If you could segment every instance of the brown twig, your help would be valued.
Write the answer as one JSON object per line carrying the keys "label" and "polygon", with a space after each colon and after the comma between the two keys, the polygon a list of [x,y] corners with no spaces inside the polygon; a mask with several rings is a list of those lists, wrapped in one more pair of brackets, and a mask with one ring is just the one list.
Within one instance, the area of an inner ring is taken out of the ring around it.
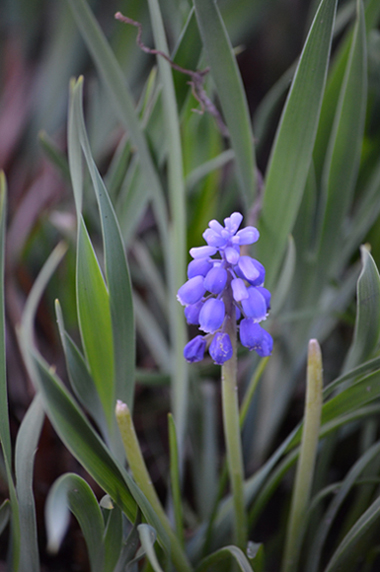
{"label": "brown twig", "polygon": [[140,49],[146,53],[163,57],[171,66],[172,68],[181,73],[188,75],[191,79],[188,83],[191,87],[192,93],[195,99],[199,102],[201,109],[191,109],[197,113],[202,114],[206,111],[214,117],[220,131],[224,137],[229,137],[229,133],[227,128],[223,121],[220,113],[214,104],[209,98],[206,93],[203,86],[205,77],[210,70],[209,66],[203,70],[198,70],[194,71],[181,67],[170,59],[169,56],[160,50],[150,48],[143,43],[141,39],[142,33],[142,24],[117,12],[114,17],[123,23],[135,26],[138,30],[136,42]]}

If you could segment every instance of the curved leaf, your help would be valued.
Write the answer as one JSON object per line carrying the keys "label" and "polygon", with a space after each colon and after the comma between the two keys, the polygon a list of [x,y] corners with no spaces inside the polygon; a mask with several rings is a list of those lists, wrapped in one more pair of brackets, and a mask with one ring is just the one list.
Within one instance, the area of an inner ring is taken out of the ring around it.
{"label": "curved leaf", "polygon": [[378,345],[380,334],[380,276],[374,260],[366,247],[361,246],[362,270],[357,282],[357,311],[354,336],[353,342],[346,359],[343,370],[348,370],[369,358]]}
{"label": "curved leaf", "polygon": [[86,541],[92,572],[102,572],[104,555],[103,548],[103,535],[104,527],[103,518],[96,498],[92,490],[86,481],[76,474],[68,473],[59,478],[50,489],[45,508],[45,518],[48,540],[48,551],[57,552],[65,535],[69,522],[68,509],[72,512],[78,521],[83,534]]}

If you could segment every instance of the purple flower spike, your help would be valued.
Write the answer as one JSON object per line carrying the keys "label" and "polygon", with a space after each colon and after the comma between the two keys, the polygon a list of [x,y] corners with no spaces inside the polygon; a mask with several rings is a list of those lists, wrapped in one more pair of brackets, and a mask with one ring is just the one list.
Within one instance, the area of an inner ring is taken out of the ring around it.
{"label": "purple flower spike", "polygon": [[256,351],[260,357],[265,357],[271,354],[273,347],[273,340],[269,333],[267,332],[251,319],[243,319],[240,323],[240,340],[243,346]]}
{"label": "purple flower spike", "polygon": [[[240,321],[240,337],[242,344],[263,356],[270,355],[273,344],[271,336],[257,324],[266,319],[270,306],[271,293],[264,287],[265,269],[261,263],[247,255],[240,255],[240,246],[253,244],[259,237],[259,231],[251,226],[239,230],[243,217],[239,212],[235,212],[229,217],[224,219],[224,226],[215,220],[211,220],[203,235],[207,245],[193,248],[189,251],[193,259],[188,266],[188,280],[178,291],[177,297],[181,304],[185,306],[185,316],[188,324],[198,325],[200,330],[207,333],[207,345],[210,341],[209,352],[215,363],[221,365],[232,357],[233,352],[231,340],[225,330],[228,319]],[[205,337],[198,335],[185,346],[184,355],[189,362],[201,361],[206,347]],[[227,307],[229,314],[225,315]]]}
{"label": "purple flower spike", "polygon": [[199,319],[200,329],[205,332],[210,333],[214,333],[221,327],[224,320],[225,314],[225,309],[224,302],[218,299],[210,298],[204,304],[201,310],[199,315]]}
{"label": "purple flower spike", "polygon": [[208,273],[204,280],[204,286],[208,292],[210,292],[214,294],[218,294],[222,292],[226,284],[227,280],[227,272],[222,266],[215,265]]}
{"label": "purple flower spike", "polygon": [[178,291],[177,298],[182,305],[186,305],[193,304],[197,303],[203,296],[206,291],[203,284],[204,280],[203,276],[195,276],[183,284]]}
{"label": "purple flower spike", "polygon": [[202,360],[204,356],[204,354],[206,347],[206,341],[202,335],[198,335],[186,344],[184,351],[184,356],[187,361],[191,363],[198,362]]}
{"label": "purple flower spike", "polygon": [[233,350],[231,342],[228,333],[218,332],[214,337],[209,348],[209,352],[214,361],[218,365],[223,365],[227,361],[232,358]]}

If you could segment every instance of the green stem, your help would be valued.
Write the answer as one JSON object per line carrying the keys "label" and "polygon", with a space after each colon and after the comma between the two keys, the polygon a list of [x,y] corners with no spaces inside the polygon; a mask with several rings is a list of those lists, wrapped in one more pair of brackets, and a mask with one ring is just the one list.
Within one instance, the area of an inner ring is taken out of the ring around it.
{"label": "green stem", "polygon": [[247,542],[247,523],[244,498],[244,473],[240,429],[239,411],[237,385],[236,326],[235,309],[232,302],[232,294],[229,287],[224,300],[226,308],[227,321],[225,331],[229,334],[233,349],[233,357],[222,365],[222,387],[223,419],[226,444],[228,469],[232,491],[234,510],[235,541],[238,547],[245,551]]}
{"label": "green stem", "polygon": [[191,572],[192,568],[181,546],[180,542],[174,533],[170,525],[169,521],[158,497],[145,464],[135,430],[131,414],[128,407],[125,403],[118,401],[116,407],[116,417],[128,461],[134,480],[145,496],[156,514],[170,540],[173,563],[178,572]]}

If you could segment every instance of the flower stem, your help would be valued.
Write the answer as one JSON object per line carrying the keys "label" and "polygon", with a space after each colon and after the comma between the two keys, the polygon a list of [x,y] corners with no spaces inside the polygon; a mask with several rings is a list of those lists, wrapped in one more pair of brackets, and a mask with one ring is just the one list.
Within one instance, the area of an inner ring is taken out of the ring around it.
{"label": "flower stem", "polygon": [[176,569],[180,572],[191,572],[192,568],[182,548],[179,540],[172,530],[169,521],[156,492],[145,464],[137,437],[129,408],[125,403],[118,401],[116,407],[116,417],[128,461],[134,480],[149,502],[161,523],[170,541],[171,547],[171,556]]}
{"label": "flower stem", "polygon": [[226,309],[227,321],[225,331],[229,334],[233,349],[233,357],[222,365],[222,392],[223,414],[224,431],[226,444],[228,467],[233,499],[234,511],[235,542],[241,549],[245,551],[247,543],[247,521],[245,509],[244,494],[244,473],[240,429],[238,397],[237,387],[236,324],[235,309],[232,302],[232,297],[231,288],[227,288],[227,292],[224,298]]}

